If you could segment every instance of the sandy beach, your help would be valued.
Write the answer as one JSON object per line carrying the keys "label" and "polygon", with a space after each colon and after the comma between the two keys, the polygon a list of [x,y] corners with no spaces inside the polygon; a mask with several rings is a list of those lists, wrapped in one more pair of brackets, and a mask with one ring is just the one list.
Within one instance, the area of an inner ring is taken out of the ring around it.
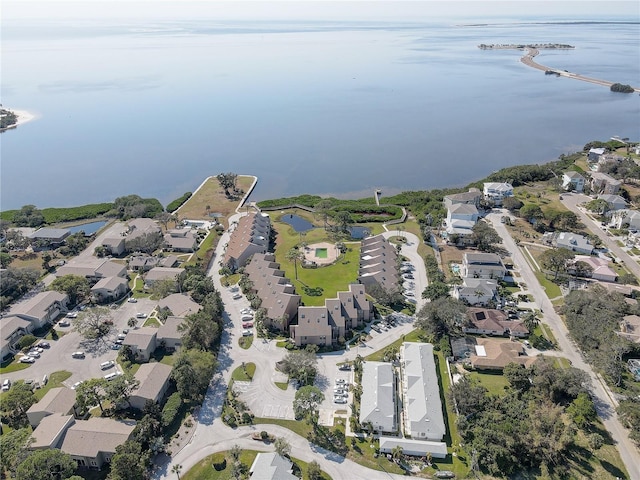
{"label": "sandy beach", "polygon": [[31,121],[40,118],[38,114],[24,110],[22,110],[7,108],[7,109],[14,113],[17,117],[17,123],[5,129],[2,129],[2,131],[12,129]]}

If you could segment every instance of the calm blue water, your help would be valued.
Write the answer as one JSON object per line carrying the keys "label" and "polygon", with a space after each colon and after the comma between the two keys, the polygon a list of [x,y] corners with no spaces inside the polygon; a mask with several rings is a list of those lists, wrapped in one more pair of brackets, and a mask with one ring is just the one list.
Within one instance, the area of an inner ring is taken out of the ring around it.
{"label": "calm blue water", "polygon": [[305,232],[316,227],[312,223],[301,217],[296,215],[290,214],[284,214],[279,220],[290,225],[291,225],[293,229],[297,232]]}
{"label": "calm blue water", "polygon": [[73,226],[68,228],[72,234],[76,233],[80,231],[84,231],[85,236],[89,236],[95,233],[107,223],[107,221],[95,221],[97,222],[92,222],[84,224]]}
{"label": "calm blue water", "polygon": [[60,207],[113,200],[117,196],[134,193],[166,203],[197,187],[205,177],[224,171],[257,174],[260,178],[253,200],[305,193],[355,197],[373,194],[375,187],[389,195],[402,190],[464,185],[504,166],[547,161],[578,149],[589,140],[618,136],[639,139],[640,96],[610,93],[605,87],[549,76],[520,64],[518,51],[480,51],[478,43],[558,42],[576,45],[573,51],[543,52],[537,59],[548,66],[637,86],[640,78],[638,25],[572,25],[512,24],[460,27],[459,23],[478,23],[483,19],[452,19],[436,23],[224,23],[184,22],[144,24],[2,24],[2,102],[5,106],[37,112],[41,118],[2,135],[0,209],[17,208],[25,204]]}

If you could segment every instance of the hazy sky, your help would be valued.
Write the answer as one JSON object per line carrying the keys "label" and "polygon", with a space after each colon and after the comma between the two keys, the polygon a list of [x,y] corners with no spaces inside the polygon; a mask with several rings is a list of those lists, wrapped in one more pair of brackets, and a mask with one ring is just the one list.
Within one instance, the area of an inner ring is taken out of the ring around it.
{"label": "hazy sky", "polygon": [[212,0],[181,1],[173,0],[84,0],[80,1],[32,0],[2,0],[2,22],[9,22],[18,19],[51,20],[66,19],[155,19],[170,18],[179,19],[194,18],[288,20],[420,20],[432,17],[456,17],[462,19],[480,16],[499,17],[514,17],[533,14],[538,15],[579,18],[588,18],[600,15],[620,15],[637,22],[640,18],[640,1],[595,1],[573,0],[504,1],[482,0],[452,1],[448,0],[432,1],[413,0],[403,1],[376,0],[370,1],[312,0],[281,1],[263,0],[236,0],[232,2]]}

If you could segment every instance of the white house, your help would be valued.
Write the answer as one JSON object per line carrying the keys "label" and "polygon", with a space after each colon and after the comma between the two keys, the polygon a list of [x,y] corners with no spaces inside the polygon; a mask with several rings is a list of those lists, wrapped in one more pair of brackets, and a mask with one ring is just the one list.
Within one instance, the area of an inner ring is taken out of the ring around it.
{"label": "white house", "polygon": [[494,280],[479,278],[463,277],[463,285],[456,285],[453,287],[452,296],[457,299],[464,301],[471,305],[484,305],[495,298],[497,287],[497,282]]}
{"label": "white house", "polygon": [[397,428],[395,393],[395,377],[393,365],[390,363],[376,362],[365,362],[363,365],[362,380],[362,390],[360,414],[360,423],[364,425],[370,422],[375,430],[381,432],[395,432]]}
{"label": "white house", "polygon": [[485,199],[493,201],[495,205],[500,206],[504,198],[508,197],[513,196],[513,186],[508,183],[499,183],[491,182],[489,183],[484,183],[483,192]]}
{"label": "white house", "polygon": [[579,173],[575,171],[569,171],[563,173],[562,180],[562,188],[569,191],[582,192],[584,188],[585,182],[585,178]]}
{"label": "white house", "polygon": [[551,242],[558,248],[565,248],[575,252],[590,255],[594,248],[587,238],[582,235],[568,232],[559,232]]}
{"label": "white house", "polygon": [[616,211],[612,212],[610,224],[616,228],[619,229],[626,227],[630,230],[636,231],[640,230],[640,211],[625,209],[621,209]]}
{"label": "white house", "polygon": [[602,194],[598,195],[598,199],[604,200],[607,204],[609,208],[609,211],[615,211],[619,210],[626,209],[627,205],[626,200],[622,197],[618,195],[610,194]]}
{"label": "white house", "polygon": [[473,234],[473,228],[477,222],[478,218],[478,210],[474,204],[456,203],[448,207],[446,220],[445,221],[447,235],[462,235],[464,236]]}
{"label": "white house", "polygon": [[591,162],[597,162],[599,159],[600,155],[602,155],[606,152],[606,148],[591,148],[588,153],[588,161]]}

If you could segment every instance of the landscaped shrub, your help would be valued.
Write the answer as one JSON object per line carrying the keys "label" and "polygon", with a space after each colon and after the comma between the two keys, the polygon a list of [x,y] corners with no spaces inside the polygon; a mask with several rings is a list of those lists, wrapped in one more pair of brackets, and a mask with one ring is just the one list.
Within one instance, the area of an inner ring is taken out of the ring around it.
{"label": "landscaped shrub", "polygon": [[168,426],[172,424],[176,417],[180,409],[182,403],[182,399],[179,393],[175,392],[170,396],[162,410],[162,422],[164,426]]}
{"label": "landscaped shrub", "polygon": [[167,212],[172,213],[174,212],[180,207],[192,196],[192,192],[187,192],[177,199],[174,200],[167,205],[166,210]]}
{"label": "landscaped shrub", "polygon": [[17,342],[17,347],[21,350],[31,346],[37,339],[34,335],[29,334],[24,336]]}

